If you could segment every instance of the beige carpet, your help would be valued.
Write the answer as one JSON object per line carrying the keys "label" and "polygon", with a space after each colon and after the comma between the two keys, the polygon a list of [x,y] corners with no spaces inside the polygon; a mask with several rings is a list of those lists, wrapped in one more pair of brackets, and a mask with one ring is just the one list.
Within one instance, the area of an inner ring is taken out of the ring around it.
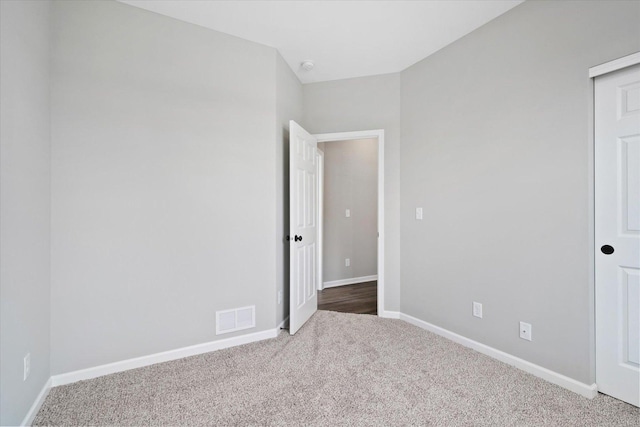
{"label": "beige carpet", "polygon": [[35,420],[36,425],[284,425],[296,426],[317,425],[549,426],[640,426],[640,409],[603,395],[589,400],[483,355],[401,321],[370,316],[319,311],[294,338],[285,333],[274,339],[116,374],[52,389]]}

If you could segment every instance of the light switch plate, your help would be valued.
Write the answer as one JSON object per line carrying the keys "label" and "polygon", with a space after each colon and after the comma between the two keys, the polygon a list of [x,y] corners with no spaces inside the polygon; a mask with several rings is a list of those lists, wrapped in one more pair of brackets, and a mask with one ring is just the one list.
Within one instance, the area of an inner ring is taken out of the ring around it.
{"label": "light switch plate", "polygon": [[350,209],[346,209],[345,213],[345,217],[349,218],[351,215]]}
{"label": "light switch plate", "polygon": [[423,218],[423,209],[422,207],[418,207],[417,209],[416,207],[415,217],[416,215],[416,220],[422,220]]}
{"label": "light switch plate", "polygon": [[476,317],[481,318],[483,317],[482,312],[482,304],[477,302],[473,302],[472,314]]}

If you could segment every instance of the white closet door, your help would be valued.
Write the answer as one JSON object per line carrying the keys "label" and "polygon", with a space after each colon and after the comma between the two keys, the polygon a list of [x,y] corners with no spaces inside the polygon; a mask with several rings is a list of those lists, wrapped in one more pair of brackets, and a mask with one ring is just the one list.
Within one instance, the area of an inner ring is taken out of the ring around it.
{"label": "white closet door", "polygon": [[596,262],[596,380],[599,391],[640,407],[640,65],[631,67],[597,77],[595,81],[595,224]]}

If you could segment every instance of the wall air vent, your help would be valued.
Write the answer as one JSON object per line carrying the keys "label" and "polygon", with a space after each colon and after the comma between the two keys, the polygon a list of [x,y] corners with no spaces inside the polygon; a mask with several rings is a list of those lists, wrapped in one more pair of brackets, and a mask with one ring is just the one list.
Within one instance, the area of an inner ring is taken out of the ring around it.
{"label": "wall air vent", "polygon": [[220,311],[216,311],[216,335],[228,333],[255,327],[255,306],[249,306],[245,307]]}

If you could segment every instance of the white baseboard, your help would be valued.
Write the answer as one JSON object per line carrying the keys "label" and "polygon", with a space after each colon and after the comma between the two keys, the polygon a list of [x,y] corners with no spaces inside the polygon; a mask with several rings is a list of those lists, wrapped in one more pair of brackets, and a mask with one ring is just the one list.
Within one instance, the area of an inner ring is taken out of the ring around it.
{"label": "white baseboard", "polygon": [[263,331],[200,344],[130,359],[71,372],[55,375],[51,377],[51,386],[53,387],[124,371],[201,354],[277,337],[279,329],[272,329]]}
{"label": "white baseboard", "polygon": [[390,311],[386,310],[380,313],[379,312],[379,317],[393,319],[400,319],[400,317],[401,313],[397,311]]}
{"label": "white baseboard", "polygon": [[373,281],[379,280],[377,275],[371,275],[369,276],[364,276],[352,278],[338,280],[326,282],[323,283],[324,288],[328,288],[348,285]]}
{"label": "white baseboard", "polygon": [[45,400],[47,396],[52,385],[52,380],[53,379],[49,378],[44,385],[28,412],[21,424],[21,426],[31,426],[37,414]]}
{"label": "white baseboard", "polygon": [[289,324],[289,316],[287,316],[278,326],[277,328],[278,334],[284,329],[287,329]]}
{"label": "white baseboard", "polygon": [[445,329],[403,313],[400,313],[400,319],[453,341],[464,346],[475,350],[486,355],[515,367],[564,388],[590,399],[594,398],[597,394],[597,388],[596,384],[588,385],[553,371],[491,347],[452,332]]}

